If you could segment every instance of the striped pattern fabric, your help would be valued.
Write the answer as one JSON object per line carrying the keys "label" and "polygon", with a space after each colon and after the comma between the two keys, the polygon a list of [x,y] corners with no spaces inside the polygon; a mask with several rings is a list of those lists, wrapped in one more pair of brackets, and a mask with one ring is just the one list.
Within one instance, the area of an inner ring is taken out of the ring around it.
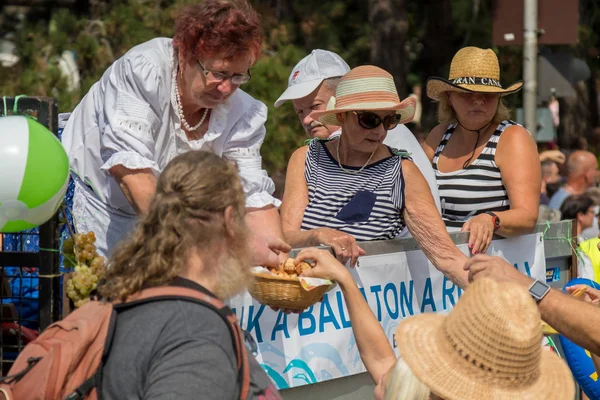
{"label": "striped pattern fabric", "polygon": [[378,69],[374,69],[367,72],[356,69],[354,73],[339,83],[336,92],[336,108],[355,110],[365,108],[369,109],[393,107],[400,103],[393,79],[386,71]]}
{"label": "striped pattern fabric", "polygon": [[[359,174],[350,174],[341,170],[337,162],[325,146],[325,141],[313,140],[309,145],[305,165],[305,177],[308,189],[309,203],[304,213],[301,229],[306,230],[327,227],[351,234],[359,241],[393,239],[406,226],[403,218],[404,202],[404,180],[401,168],[402,155],[394,155],[366,166]],[[360,167],[343,166],[349,170],[359,170]],[[390,149],[391,153],[396,154],[396,150]]]}
{"label": "striped pattern fabric", "polygon": [[496,212],[511,209],[507,191],[502,181],[501,173],[495,162],[495,155],[497,144],[503,131],[509,126],[516,125],[514,121],[505,120],[500,123],[477,159],[465,169],[445,173],[439,171],[438,166],[439,157],[449,140],[457,125],[457,122],[449,126],[435,152],[433,160],[433,165],[439,190],[442,212],[442,217],[447,227],[460,228],[467,220],[476,215],[489,211]]}

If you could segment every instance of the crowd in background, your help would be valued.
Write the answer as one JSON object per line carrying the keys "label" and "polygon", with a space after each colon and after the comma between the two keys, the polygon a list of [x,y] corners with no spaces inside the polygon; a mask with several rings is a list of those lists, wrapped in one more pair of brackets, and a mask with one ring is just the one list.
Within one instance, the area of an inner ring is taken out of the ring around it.
{"label": "crowd in background", "polygon": [[554,222],[562,220],[571,220],[576,221],[576,230],[578,249],[578,276],[596,281],[600,281],[600,262],[598,245],[600,232],[598,221],[600,217],[600,196],[598,162],[597,156],[588,151],[578,150],[566,154],[557,150],[551,150],[540,153],[540,157],[542,169],[542,181],[538,222],[543,224],[547,221]]}

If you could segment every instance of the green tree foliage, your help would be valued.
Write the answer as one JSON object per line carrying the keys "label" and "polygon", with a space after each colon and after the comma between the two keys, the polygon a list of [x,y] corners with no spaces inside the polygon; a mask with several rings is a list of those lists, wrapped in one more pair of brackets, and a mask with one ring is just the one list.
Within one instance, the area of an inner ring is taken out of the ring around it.
{"label": "green tree foliage", "polygon": [[273,172],[285,169],[291,153],[300,146],[306,137],[292,106],[290,101],[278,108],[274,108],[274,103],[287,86],[288,78],[291,70],[298,61],[306,55],[298,47],[291,45],[284,45],[276,52],[269,51],[259,60],[252,70],[252,79],[243,89],[266,104],[269,110],[269,117],[266,124],[267,133],[263,147],[263,159],[266,169]]}
{"label": "green tree foliage", "polygon": [[[77,10],[58,8],[28,13],[20,26],[9,27],[14,34],[11,40],[16,44],[20,61],[10,68],[0,67],[0,94],[12,96],[19,94],[58,97],[60,112],[72,110],[113,61],[135,45],[159,36],[172,37],[173,25],[179,7],[199,0],[94,0],[87,15],[76,14]],[[270,173],[280,173],[284,170],[290,155],[306,138],[290,103],[276,109],[272,105],[287,86],[287,80],[292,67],[314,48],[330,49],[341,55],[351,67],[371,62],[372,35],[369,20],[369,0],[250,0],[262,17],[265,39],[262,55],[253,69],[253,79],[243,89],[269,106],[267,133],[262,151],[264,163]],[[405,60],[407,91],[416,83],[423,83],[431,75],[446,76],[452,56],[461,47],[468,45],[490,47],[494,1],[479,0],[403,0],[409,32],[405,48],[388,48],[394,52],[401,52]],[[600,10],[596,0],[580,0],[581,17],[579,55],[586,58],[593,70],[600,68]],[[521,46],[508,46],[495,49],[500,56],[503,84],[522,78]],[[80,89],[72,92],[67,91],[67,81],[58,67],[58,59],[64,51],[73,51],[81,77]],[[430,128],[435,122],[434,108],[428,101],[423,91],[425,129]],[[511,102],[518,102],[521,96],[512,96]],[[0,16],[0,33],[5,29]]]}

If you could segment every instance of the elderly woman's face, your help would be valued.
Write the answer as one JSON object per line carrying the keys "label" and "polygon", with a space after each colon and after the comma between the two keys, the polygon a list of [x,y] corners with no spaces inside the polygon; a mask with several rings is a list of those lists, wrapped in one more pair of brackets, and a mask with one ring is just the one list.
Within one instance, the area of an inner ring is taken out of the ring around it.
{"label": "elderly woman's face", "polygon": [[491,93],[475,93],[449,92],[448,96],[450,104],[454,110],[458,119],[463,126],[468,129],[475,130],[479,129],[488,123],[492,121],[496,113],[500,95]]}
{"label": "elderly woman's face", "polygon": [[196,106],[203,108],[213,108],[222,103],[233,94],[236,89],[242,84],[249,79],[249,70],[253,60],[252,54],[249,52],[229,60],[218,57],[206,58],[199,60],[193,59],[187,66],[183,74],[184,78],[184,83],[182,89],[188,91],[189,96],[185,96],[196,104]]}
{"label": "elderly woman's face", "polygon": [[387,135],[388,129],[392,129],[396,126],[400,116],[393,111],[352,111],[344,114],[338,114],[338,121],[341,121],[342,130],[346,143],[355,149],[370,153],[374,151],[378,146],[382,144]]}

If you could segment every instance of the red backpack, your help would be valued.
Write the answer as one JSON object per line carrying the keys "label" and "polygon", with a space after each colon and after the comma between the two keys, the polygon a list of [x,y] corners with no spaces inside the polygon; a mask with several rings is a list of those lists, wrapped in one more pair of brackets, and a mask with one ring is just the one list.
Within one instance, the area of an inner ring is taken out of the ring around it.
{"label": "red backpack", "polygon": [[59,399],[72,400],[98,400],[98,386],[103,365],[109,353],[115,331],[117,311],[156,301],[171,300],[180,300],[194,302],[214,310],[225,320],[230,330],[236,352],[240,393],[240,399],[246,400],[249,390],[250,381],[248,356],[244,341],[244,336],[235,316],[228,307],[219,300],[196,290],[182,287],[169,286],[147,289],[132,296],[124,303],[109,303],[97,301],[90,301],[63,319],[51,325],[34,341],[27,345],[19,355],[7,376],[0,379],[0,400],[55,400]]}

